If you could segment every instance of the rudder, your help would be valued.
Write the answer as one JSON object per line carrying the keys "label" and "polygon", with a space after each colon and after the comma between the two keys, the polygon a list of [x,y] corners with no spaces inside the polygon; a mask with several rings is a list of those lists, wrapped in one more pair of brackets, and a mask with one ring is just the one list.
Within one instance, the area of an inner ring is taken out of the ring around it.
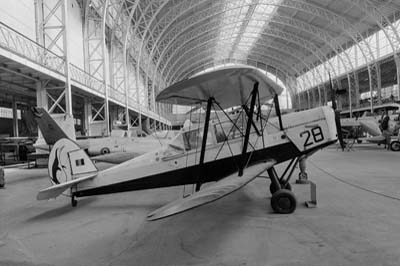
{"label": "rudder", "polygon": [[50,153],[49,158],[48,169],[51,181],[55,185],[67,182],[81,177],[87,175],[96,174],[98,170],[89,157],[76,143],[68,139],[64,138],[56,142],[53,148]]}

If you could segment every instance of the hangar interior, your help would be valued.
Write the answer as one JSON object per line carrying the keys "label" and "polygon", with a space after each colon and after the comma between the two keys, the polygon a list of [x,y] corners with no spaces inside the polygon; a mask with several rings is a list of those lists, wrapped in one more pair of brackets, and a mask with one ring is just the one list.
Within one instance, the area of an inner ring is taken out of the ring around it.
{"label": "hangar interior", "polygon": [[[164,131],[166,141],[172,138],[167,132],[181,129],[189,115],[194,120],[204,118],[204,112],[192,112],[176,104],[156,102],[156,98],[165,88],[199,75],[228,67],[251,67],[259,70],[284,89],[278,101],[283,113],[295,113],[335,103],[343,118],[358,118],[368,113],[378,120],[384,111],[390,111],[391,119],[398,123],[400,114],[400,0],[116,0],[0,0],[0,165],[6,165],[0,174],[0,202],[6,206],[0,213],[0,265],[67,265],[70,260],[73,265],[126,265],[137,259],[137,265],[311,265],[326,259],[326,265],[397,265],[400,260],[399,241],[392,229],[399,225],[395,202],[400,200],[397,163],[400,153],[385,153],[374,144],[357,147],[354,141],[345,148],[348,153],[338,152],[337,143],[325,149],[320,157],[310,160],[308,175],[314,177],[322,176],[320,196],[330,198],[316,212],[301,207],[294,216],[274,216],[261,210],[261,204],[248,199],[248,194],[264,197],[263,191],[254,185],[229,200],[229,196],[209,210],[219,223],[225,223],[230,214],[244,222],[240,225],[229,221],[226,230],[222,232],[223,244],[217,246],[219,231],[207,218],[207,208],[166,224],[148,224],[144,222],[146,212],[169,201],[168,195],[182,193],[178,188],[164,192],[140,192],[134,195],[123,194],[94,200],[83,200],[80,211],[72,211],[66,202],[36,203],[35,193],[46,184],[48,153],[37,152],[33,144],[47,143],[32,114],[32,107],[44,108],[59,125],[71,124],[66,135],[73,139],[86,140],[85,149],[90,156],[112,154],[114,148],[126,152],[131,142],[116,140],[128,136],[137,139]],[[65,217],[67,228],[79,229],[68,239],[66,230],[60,230],[53,239],[50,234]],[[400,150],[397,126],[390,143],[379,141],[394,150]],[[250,243],[271,249],[264,255],[260,246],[254,251],[239,251]],[[154,149],[154,144],[146,141],[139,145],[140,153]],[[69,250],[65,255],[47,255],[45,250],[53,247],[58,251]],[[256,205],[255,209],[244,211],[236,207],[242,202]],[[297,187],[302,201],[309,197],[307,188]],[[340,225],[351,226],[337,235],[340,226],[331,224],[330,217]],[[279,252],[277,246],[295,253],[294,258]],[[200,225],[193,230],[187,225],[197,220]],[[87,238],[84,242],[72,239],[80,234]],[[111,167],[108,162],[95,166],[101,169]],[[346,209],[343,205],[351,205],[357,200],[364,201]],[[383,182],[375,181],[374,176],[383,176]],[[260,239],[278,237],[277,245],[271,240]],[[86,225],[97,222],[92,219],[99,219],[100,223],[92,227]],[[297,225],[307,233],[301,234],[295,229]],[[356,228],[357,222],[364,217],[366,221]],[[86,257],[85,250],[94,257],[92,261]],[[350,182],[352,189],[339,187]],[[105,245],[95,244],[96,240],[104,240]],[[115,220],[108,220],[111,213],[115,213]],[[275,228],[284,232],[281,239]],[[349,242],[345,241],[347,233],[352,235]],[[24,169],[34,165],[45,168]],[[379,197],[376,203],[368,205],[375,197]],[[198,244],[196,240],[204,240],[205,246]],[[353,176],[348,181],[339,176]],[[369,165],[360,170],[357,164]],[[109,143],[101,138],[113,137]],[[212,236],[202,238],[208,230]],[[161,242],[157,244],[157,235],[161,235]],[[85,206],[90,212],[83,214]],[[105,252],[103,257],[96,249]],[[161,252],[164,247],[169,255]],[[332,167],[333,163],[344,167]],[[111,244],[111,250],[103,251]],[[371,243],[376,236],[377,244]],[[237,245],[231,243],[239,238]]]}

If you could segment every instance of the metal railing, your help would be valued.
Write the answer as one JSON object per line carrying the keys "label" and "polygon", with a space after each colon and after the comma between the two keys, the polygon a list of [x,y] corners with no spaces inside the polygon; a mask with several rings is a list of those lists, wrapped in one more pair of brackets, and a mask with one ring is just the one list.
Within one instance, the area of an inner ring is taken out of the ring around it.
{"label": "metal railing", "polygon": [[[64,58],[56,54],[28,37],[17,31],[0,21],[0,47],[32,62],[64,76],[65,76],[65,62]],[[81,84],[89,89],[104,95],[105,93],[105,89],[104,82],[91,75],[76,65],[70,64],[70,73],[72,81]],[[133,109],[140,110],[142,114],[153,117],[153,118],[160,116],[143,105],[138,107],[137,103],[132,97],[129,101],[129,106]],[[125,103],[125,93],[108,86],[109,98],[123,104]]]}
{"label": "metal railing", "polygon": [[64,59],[26,36],[18,32],[7,25],[1,22],[0,23],[0,47],[1,47],[35,63],[47,68],[60,74],[64,74],[64,66],[65,62]]}
{"label": "metal railing", "polygon": [[71,80],[81,84],[97,92],[104,94],[105,92],[104,82],[91,75],[80,68],[72,64],[70,64],[70,70]]}
{"label": "metal railing", "polygon": [[124,104],[125,102],[125,93],[114,89],[110,86],[109,87],[109,98],[116,101],[122,103],[120,104]]}

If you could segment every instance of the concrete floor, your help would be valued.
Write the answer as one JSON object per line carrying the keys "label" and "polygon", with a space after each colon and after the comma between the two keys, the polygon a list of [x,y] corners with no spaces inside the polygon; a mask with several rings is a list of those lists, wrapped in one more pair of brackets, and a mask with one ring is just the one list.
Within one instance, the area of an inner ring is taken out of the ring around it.
{"label": "concrete floor", "polygon": [[161,221],[149,222],[145,220],[147,213],[173,200],[182,195],[182,187],[125,193],[80,199],[77,208],[71,208],[68,199],[62,197],[52,201],[42,202],[35,201],[36,191],[48,186],[47,169],[6,169],[7,188],[0,191],[0,265],[20,266],[37,265],[83,265],[257,265],[352,265],[400,265],[400,199],[400,157],[400,153],[389,152],[375,146],[364,146],[349,152],[341,152],[332,147],[315,154],[309,161],[307,170],[311,179],[317,184],[318,208],[308,210],[303,203],[309,199],[308,185],[293,185],[300,206],[293,215],[273,215],[269,202],[269,181],[258,179],[243,189],[219,201]]}

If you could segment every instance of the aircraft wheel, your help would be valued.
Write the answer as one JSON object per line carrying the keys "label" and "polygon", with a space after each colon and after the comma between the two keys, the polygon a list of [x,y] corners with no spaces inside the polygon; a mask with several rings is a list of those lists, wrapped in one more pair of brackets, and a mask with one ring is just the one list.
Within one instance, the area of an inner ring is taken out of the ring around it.
{"label": "aircraft wheel", "polygon": [[391,141],[390,148],[393,152],[394,151],[400,151],[400,142],[398,141],[393,141],[392,143]]}
{"label": "aircraft wheel", "polygon": [[[279,188],[271,182],[270,187],[270,191],[272,195],[279,190]],[[292,189],[290,182],[289,184],[288,182],[284,188],[282,183],[281,185],[281,189],[286,189],[291,191]]]}
{"label": "aircraft wheel", "polygon": [[108,148],[102,148],[100,151],[100,152],[102,155],[107,154],[111,153],[110,152],[110,149]]}
{"label": "aircraft wheel", "polygon": [[295,195],[290,191],[286,189],[281,189],[276,192],[272,195],[271,202],[271,206],[276,213],[285,214],[289,214],[294,212],[296,208],[297,204],[297,201]]}
{"label": "aircraft wheel", "polygon": [[71,195],[71,203],[72,207],[76,207],[78,202],[73,195],[72,197]]}

